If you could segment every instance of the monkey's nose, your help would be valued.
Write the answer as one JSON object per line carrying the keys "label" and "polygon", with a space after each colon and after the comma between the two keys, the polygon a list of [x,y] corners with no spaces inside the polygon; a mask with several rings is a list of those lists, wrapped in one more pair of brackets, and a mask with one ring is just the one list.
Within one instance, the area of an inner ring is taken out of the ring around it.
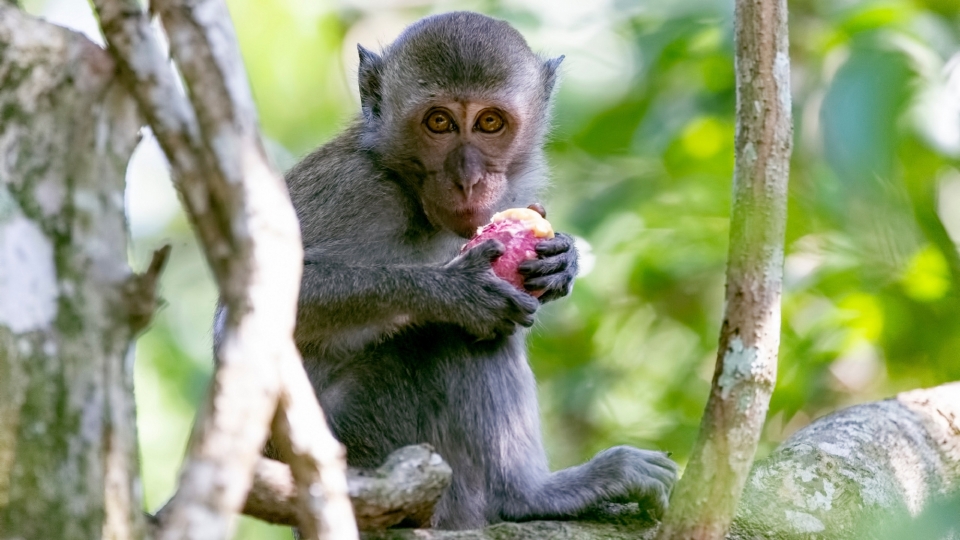
{"label": "monkey's nose", "polygon": [[464,195],[465,198],[468,202],[472,197],[475,186],[480,183],[481,175],[479,174],[470,174],[459,177],[456,183],[457,186]]}
{"label": "monkey's nose", "polygon": [[464,144],[455,150],[448,158],[448,163],[453,164],[455,183],[462,192],[469,202],[474,192],[474,188],[482,181],[485,165],[482,153],[475,146],[468,144]]}

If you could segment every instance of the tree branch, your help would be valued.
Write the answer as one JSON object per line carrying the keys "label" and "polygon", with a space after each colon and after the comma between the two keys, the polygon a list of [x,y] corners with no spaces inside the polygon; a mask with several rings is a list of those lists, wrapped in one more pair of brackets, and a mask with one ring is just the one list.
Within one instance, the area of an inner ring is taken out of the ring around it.
{"label": "tree branch", "polygon": [[[436,503],[450,482],[452,470],[427,444],[400,448],[390,455],[383,466],[374,471],[348,470],[347,480],[351,499],[359,528],[364,530],[383,529],[402,523],[408,525],[427,525]],[[300,488],[295,485],[288,465],[264,457],[257,465],[252,487],[243,511],[247,515],[273,523],[292,525],[297,523],[297,492]]]}
{"label": "tree branch", "polygon": [[755,538],[759,533],[768,538],[805,538],[838,539],[887,537],[882,533],[900,522],[916,516],[942,496],[960,489],[960,382],[929,389],[905,392],[892,399],[852,407],[819,419],[794,435],[752,470],[731,538]]}
{"label": "tree branch", "polygon": [[[157,1],[154,6],[167,29],[172,52],[188,85],[190,102],[178,91],[175,77],[142,10],[135,0],[94,0],[109,49],[118,62],[122,79],[139,103],[171,165],[176,185],[214,274],[227,315],[212,385],[192,436],[177,491],[163,513],[157,538],[194,538],[227,537],[234,515],[241,509],[271,423],[276,414],[288,421],[287,445],[295,459],[294,475],[305,489],[300,525],[309,538],[357,538],[345,489],[342,450],[325,428],[316,399],[302,395],[306,377],[292,339],[303,256],[298,223],[281,177],[270,167],[260,140],[254,106],[227,9],[221,0]],[[325,489],[314,489],[321,480]]]}
{"label": "tree branch", "polygon": [[780,327],[780,311],[787,187],[792,137],[786,0],[736,0],[735,24],[737,103],[736,152],[726,291],[726,305],[720,337],[715,372],[698,439],[681,481],[677,484],[658,539],[695,538],[699,540],[723,538],[729,528],[761,434],[775,380]]}
{"label": "tree branch", "polygon": [[344,449],[332,435],[320,410],[313,389],[308,380],[298,356],[289,354],[280,365],[282,385],[279,407],[274,419],[272,440],[285,462],[289,463],[296,486],[299,515],[300,534],[308,538],[342,538],[345,531],[352,530],[354,535],[358,524],[354,522],[354,512],[347,497],[347,480],[344,475],[346,460]]}

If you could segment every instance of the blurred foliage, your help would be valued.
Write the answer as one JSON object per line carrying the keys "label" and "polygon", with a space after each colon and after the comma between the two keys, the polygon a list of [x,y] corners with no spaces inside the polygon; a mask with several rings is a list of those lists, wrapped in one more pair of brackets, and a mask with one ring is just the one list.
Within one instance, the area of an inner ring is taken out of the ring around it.
{"label": "blurred foliage", "polygon": [[[736,106],[732,34],[732,1],[683,0],[597,1],[508,0],[462,1],[397,0],[281,1],[229,0],[267,137],[283,166],[329,138],[357,112],[355,43],[372,47],[390,42],[403,26],[430,12],[469,8],[507,19],[527,35],[532,45],[550,55],[567,54],[549,150],[555,182],[545,201],[555,226],[583,238],[584,273],[570,299],[545,308],[529,343],[539,381],[547,445],[556,468],[582,461],[601,448],[623,443],[671,450],[682,463],[693,443],[712,374],[722,307]],[[960,38],[960,4],[955,0],[790,0],[790,23],[795,140],[791,177],[779,376],[760,455],[816,416],[842,406],[960,378]],[[144,265],[150,250],[167,241],[176,247],[161,290],[168,303],[138,346],[136,379],[146,498],[150,509],[162,504],[172,489],[194,411],[210,373],[210,320],[216,294],[174,197],[155,147],[146,146],[131,165],[129,196],[134,266]],[[238,538],[290,537],[288,531],[245,520]],[[49,0],[47,11],[55,14],[68,0]]]}

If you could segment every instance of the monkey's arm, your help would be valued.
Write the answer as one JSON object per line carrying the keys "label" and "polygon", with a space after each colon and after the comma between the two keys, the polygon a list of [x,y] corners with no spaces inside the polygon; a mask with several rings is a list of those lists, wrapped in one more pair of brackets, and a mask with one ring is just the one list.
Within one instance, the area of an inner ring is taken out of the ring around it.
{"label": "monkey's arm", "polygon": [[539,300],[544,303],[568,295],[572,290],[578,270],[578,254],[572,236],[562,233],[557,233],[553,239],[541,241],[535,248],[539,258],[521,263],[518,270],[525,278],[524,287],[531,291],[544,291]]}
{"label": "monkey's arm", "polygon": [[330,345],[346,340],[372,340],[411,325],[430,323],[446,323],[460,326],[481,340],[514,333],[518,325],[528,327],[533,324],[538,301],[495,276],[490,268],[490,261],[503,253],[503,245],[493,240],[480,245],[443,266],[431,265],[352,264],[325,257],[315,257],[305,263],[300,296],[296,334],[298,342],[318,342]]}

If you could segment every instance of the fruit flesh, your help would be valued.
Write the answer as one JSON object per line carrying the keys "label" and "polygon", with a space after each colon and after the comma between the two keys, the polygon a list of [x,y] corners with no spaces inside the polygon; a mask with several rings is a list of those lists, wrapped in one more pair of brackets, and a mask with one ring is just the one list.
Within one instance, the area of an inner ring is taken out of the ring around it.
{"label": "fruit flesh", "polygon": [[[492,269],[496,275],[509,282],[519,289],[524,290],[524,278],[518,271],[519,265],[524,261],[538,258],[534,247],[542,240],[554,237],[554,233],[548,221],[535,211],[527,208],[512,208],[494,215],[490,223],[480,228],[477,234],[464,247],[462,251],[466,251],[487,240],[494,239],[504,244],[506,252],[491,263]],[[540,292],[525,291],[534,296],[539,296]]]}

